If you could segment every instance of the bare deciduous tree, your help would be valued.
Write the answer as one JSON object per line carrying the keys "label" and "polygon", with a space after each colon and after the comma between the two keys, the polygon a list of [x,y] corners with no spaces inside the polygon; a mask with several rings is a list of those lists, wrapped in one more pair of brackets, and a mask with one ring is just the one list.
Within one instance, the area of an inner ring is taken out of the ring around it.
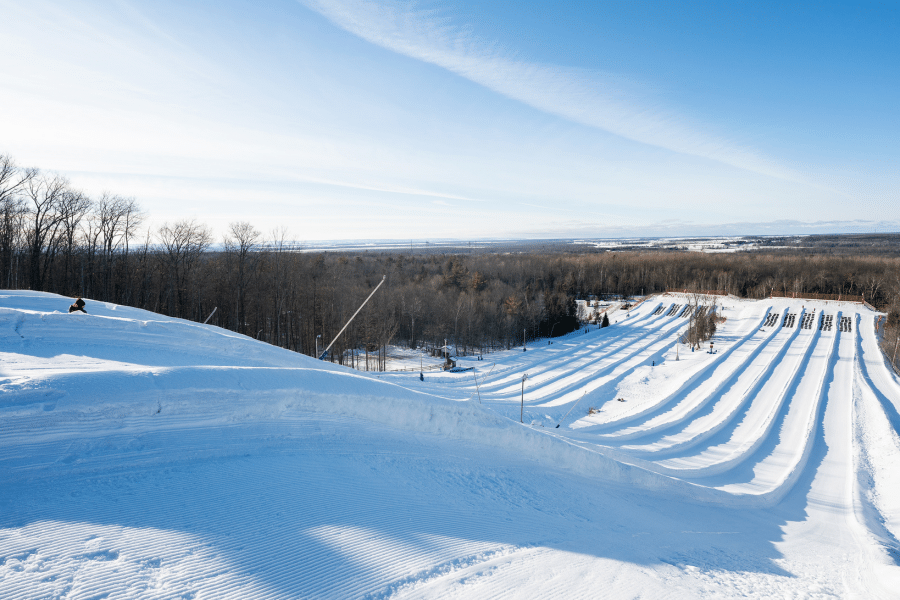
{"label": "bare deciduous tree", "polygon": [[10,288],[18,287],[16,279],[18,273],[15,264],[19,251],[25,244],[24,233],[25,233],[24,220],[26,213],[25,201],[20,195],[28,181],[36,175],[36,169],[19,169],[10,155],[0,155],[0,284]]}
{"label": "bare deciduous tree", "polygon": [[37,169],[23,169],[18,167],[10,155],[0,155],[0,203],[9,198],[15,197],[22,192],[29,181],[36,177],[38,173]]}
{"label": "bare deciduous tree", "polygon": [[246,319],[246,290],[258,272],[259,254],[255,253],[258,248],[261,233],[248,222],[234,222],[229,225],[229,230],[223,241],[226,254],[235,271],[234,283],[237,289],[237,332],[245,333]]}
{"label": "bare deciduous tree", "polygon": [[681,343],[689,344],[693,348],[699,349],[702,343],[711,339],[716,332],[718,320],[717,310],[714,300],[710,306],[711,299],[698,293],[690,294],[686,310],[689,311],[689,321],[688,328],[680,339]]}
{"label": "bare deciduous tree", "polygon": [[23,184],[27,207],[29,259],[29,285],[36,290],[42,289],[49,266],[55,256],[54,252],[44,252],[59,240],[55,238],[62,223],[60,204],[64,196],[69,190],[69,183],[67,179],[58,175],[36,173]]}
{"label": "bare deciduous tree", "polygon": [[166,267],[168,286],[166,294],[168,308],[171,314],[180,313],[186,307],[189,296],[189,280],[204,251],[208,248],[212,240],[212,234],[208,227],[193,220],[182,220],[172,224],[166,223],[159,227],[157,234],[161,247],[160,257]]}
{"label": "bare deciduous tree", "polygon": [[[74,268],[73,268],[80,224],[92,206],[92,201],[83,193],[71,190],[62,195],[59,204],[59,213],[62,225],[62,243],[64,247],[64,265],[63,284],[64,294],[75,294]],[[83,295],[83,290],[79,290],[78,294]],[[81,284],[76,287],[81,288]]]}

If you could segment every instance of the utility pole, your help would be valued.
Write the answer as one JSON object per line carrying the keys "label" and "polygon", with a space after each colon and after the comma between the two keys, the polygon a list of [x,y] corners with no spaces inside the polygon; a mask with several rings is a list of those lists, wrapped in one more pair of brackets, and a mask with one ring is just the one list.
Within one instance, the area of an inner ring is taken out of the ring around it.
{"label": "utility pole", "polygon": [[523,352],[527,351],[526,342],[526,328],[523,328]]}
{"label": "utility pole", "polygon": [[523,423],[524,407],[524,384],[528,377],[527,373],[523,375],[521,380],[522,384],[521,400],[520,419],[520,423]]}

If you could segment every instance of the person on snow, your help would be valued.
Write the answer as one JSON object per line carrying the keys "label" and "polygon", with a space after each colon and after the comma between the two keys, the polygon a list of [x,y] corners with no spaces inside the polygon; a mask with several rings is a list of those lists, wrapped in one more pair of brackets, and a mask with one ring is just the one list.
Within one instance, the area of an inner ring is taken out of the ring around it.
{"label": "person on snow", "polygon": [[78,297],[75,302],[69,308],[69,314],[76,311],[80,311],[86,314],[88,312],[84,309],[85,301],[80,297]]}

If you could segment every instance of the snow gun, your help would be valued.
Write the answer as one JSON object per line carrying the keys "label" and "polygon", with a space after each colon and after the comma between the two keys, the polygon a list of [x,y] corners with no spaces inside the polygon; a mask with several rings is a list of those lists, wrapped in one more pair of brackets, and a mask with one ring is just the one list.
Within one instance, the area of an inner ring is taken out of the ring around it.
{"label": "snow gun", "polygon": [[332,346],[366,304],[386,280],[386,275],[384,275],[382,280],[375,288],[351,317],[344,326],[318,358],[320,360],[324,360]]}

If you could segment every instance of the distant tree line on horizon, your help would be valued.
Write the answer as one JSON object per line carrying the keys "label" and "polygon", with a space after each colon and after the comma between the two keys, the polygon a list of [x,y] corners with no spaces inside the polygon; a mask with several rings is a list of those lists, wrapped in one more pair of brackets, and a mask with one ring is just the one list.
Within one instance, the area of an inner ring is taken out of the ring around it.
{"label": "distant tree line on horizon", "polygon": [[202,322],[216,309],[209,323],[312,356],[331,340],[385,274],[387,282],[331,349],[332,361],[357,364],[357,354],[374,353],[381,368],[389,343],[437,349],[447,340],[459,354],[506,349],[531,339],[567,334],[581,325],[575,299],[595,300],[655,293],[668,289],[719,290],[745,298],[764,298],[773,293],[860,295],[879,309],[893,309],[887,336],[895,333],[900,292],[900,258],[891,256],[831,255],[742,252],[727,254],[670,251],[442,254],[297,252],[283,229],[265,235],[247,222],[233,222],[217,247],[210,227],[190,219],[143,229],[146,217],[134,199],[108,193],[94,199],[73,188],[64,177],[34,169],[20,169],[10,156],[0,156],[0,287],[44,291],[143,308],[161,314]]}

